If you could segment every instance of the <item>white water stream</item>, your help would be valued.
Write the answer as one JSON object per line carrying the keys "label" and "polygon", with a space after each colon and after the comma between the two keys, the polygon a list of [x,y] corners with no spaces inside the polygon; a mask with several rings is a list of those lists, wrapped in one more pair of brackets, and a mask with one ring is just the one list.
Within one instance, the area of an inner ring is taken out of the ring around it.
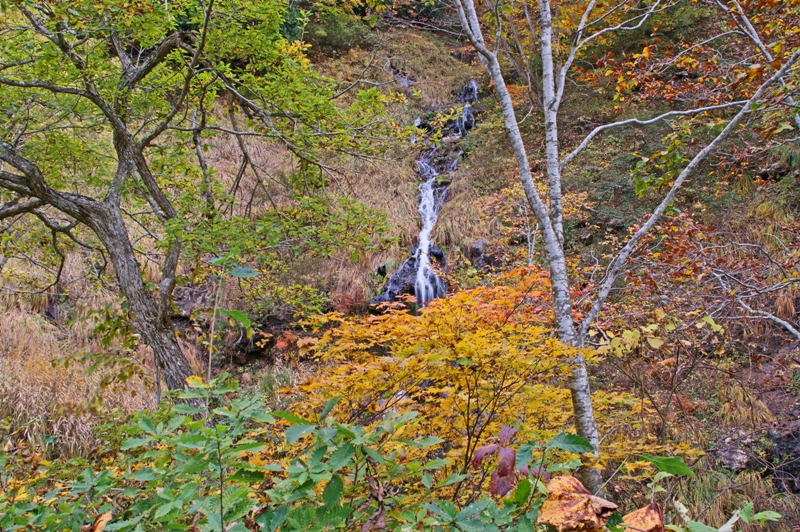
{"label": "white water stream", "polygon": [[441,202],[437,202],[436,193],[437,187],[436,178],[438,174],[433,167],[419,160],[418,164],[420,174],[427,179],[420,186],[420,196],[419,211],[423,225],[418,237],[417,264],[417,272],[415,286],[415,294],[418,305],[422,306],[433,298],[442,296],[446,290],[443,282],[432,269],[430,260],[431,234],[438,217]]}
{"label": "white water stream", "polygon": [[[422,228],[419,234],[416,261],[417,266],[415,286],[415,294],[418,306],[423,306],[432,299],[444,296],[446,292],[446,285],[433,270],[430,257],[432,244],[431,233],[437,221],[446,190],[446,186],[440,186],[437,181],[438,173],[435,164],[436,148],[422,154],[417,162],[418,172],[424,181],[419,188],[420,192],[419,211],[422,222]],[[474,125],[475,121],[475,116],[469,103],[465,103],[460,117],[455,120],[454,129],[458,136],[463,138]],[[477,100],[477,82],[472,80],[462,93],[465,102]],[[458,166],[458,155],[443,166],[443,173],[448,174],[455,171]]]}

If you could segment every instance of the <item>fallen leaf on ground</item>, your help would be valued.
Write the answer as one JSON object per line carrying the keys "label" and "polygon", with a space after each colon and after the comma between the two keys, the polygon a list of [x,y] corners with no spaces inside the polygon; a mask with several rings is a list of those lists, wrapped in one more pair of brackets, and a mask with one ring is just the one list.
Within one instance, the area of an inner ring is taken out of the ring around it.
{"label": "fallen leaf on ground", "polygon": [[607,520],[617,509],[617,505],[604,499],[592,495],[576,478],[567,476],[559,476],[552,479],[547,485],[548,495],[540,511],[537,522],[555,527],[559,532],[572,531],[590,531],[603,529]]}

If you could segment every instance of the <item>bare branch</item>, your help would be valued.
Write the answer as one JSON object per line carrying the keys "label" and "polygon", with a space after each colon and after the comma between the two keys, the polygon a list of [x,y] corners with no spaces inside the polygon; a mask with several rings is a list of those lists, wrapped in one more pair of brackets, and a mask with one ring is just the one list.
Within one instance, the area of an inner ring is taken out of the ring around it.
{"label": "bare branch", "polygon": [[0,220],[22,214],[31,212],[37,208],[42,206],[46,203],[39,199],[33,199],[20,204],[18,203],[19,198],[16,199],[4,204],[0,208]]}
{"label": "bare branch", "polygon": [[585,337],[591,324],[595,320],[607,298],[619,273],[641,238],[651,230],[675,198],[683,183],[716,147],[724,141],[750,112],[752,108],[764,95],[769,87],[780,80],[800,56],[800,50],[797,50],[777,72],[761,85],[752,97],[714,140],[698,153],[677,177],[672,187],[647,221],[632,236],[613,261],[597,295],[595,302],[583,321],[578,332],[578,337]]}
{"label": "bare branch", "polygon": [[634,118],[599,126],[590,132],[579,145],[561,161],[560,168],[562,169],[587,147],[588,144],[599,134],[610,129],[630,125],[644,126],[653,124],[660,121],[673,116],[684,116],[719,110],[728,108],[741,106],[750,102],[746,100],[745,100],[681,111],[671,111],[646,120]]}

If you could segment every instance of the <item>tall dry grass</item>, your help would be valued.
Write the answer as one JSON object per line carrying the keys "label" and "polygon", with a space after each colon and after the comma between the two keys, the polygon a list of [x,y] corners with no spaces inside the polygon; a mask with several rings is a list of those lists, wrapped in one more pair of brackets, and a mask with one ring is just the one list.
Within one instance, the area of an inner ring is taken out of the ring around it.
{"label": "tall dry grass", "polygon": [[117,410],[127,413],[153,405],[153,397],[142,377],[136,376],[124,383],[112,383],[106,387],[101,386],[104,379],[116,375],[114,367],[102,366],[91,372],[88,362],[81,362],[78,357],[66,363],[72,356],[101,349],[96,341],[87,335],[82,325],[56,327],[40,315],[23,310],[7,308],[0,316],[0,418],[8,422],[8,437],[14,442],[23,441],[47,450],[51,456],[88,456],[98,444],[95,427],[102,418],[102,411]]}

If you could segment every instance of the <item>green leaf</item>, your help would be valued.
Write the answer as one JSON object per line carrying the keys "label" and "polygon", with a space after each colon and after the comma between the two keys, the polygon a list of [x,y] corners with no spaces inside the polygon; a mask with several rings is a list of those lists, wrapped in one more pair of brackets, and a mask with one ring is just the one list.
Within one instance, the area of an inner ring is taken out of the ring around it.
{"label": "green leaf", "polygon": [[226,479],[232,482],[241,482],[251,484],[263,482],[265,478],[264,472],[246,470],[244,469],[239,469],[234,473],[226,477]]}
{"label": "green leaf", "polygon": [[585,439],[579,436],[562,432],[546,443],[546,450],[554,449],[559,449],[576,454],[585,453],[593,451],[592,445]]}
{"label": "green leaf", "polygon": [[342,478],[338,475],[334,475],[324,488],[322,495],[322,499],[325,507],[330,508],[336,506],[341,499],[343,488],[343,483]]}
{"label": "green leaf", "polygon": [[425,464],[422,469],[424,470],[439,469],[448,465],[447,461],[443,459],[435,459]]}
{"label": "green leaf", "polygon": [[134,472],[132,475],[133,479],[138,481],[143,482],[149,481],[158,478],[155,472],[152,468],[144,468]]}
{"label": "green leaf", "polygon": [[345,443],[330,455],[328,462],[331,471],[335,472],[348,464],[354,455],[355,447],[349,443]]}
{"label": "green leaf", "polygon": [[441,438],[433,436],[416,441],[416,444],[420,447],[428,447],[440,444],[445,441]]}
{"label": "green leaf", "polygon": [[447,477],[442,483],[441,481],[441,486],[448,486],[463,481],[470,476],[467,474],[454,474]]}
{"label": "green leaf", "polygon": [[517,467],[522,467],[529,464],[532,459],[532,452],[534,444],[529,442],[520,446],[517,453],[516,461]]}
{"label": "green leaf", "polygon": [[420,480],[423,485],[427,488],[431,488],[433,481],[432,477],[428,474],[427,473],[422,476]]}
{"label": "green leaf", "polygon": [[383,457],[376,451],[365,445],[361,447],[361,448],[364,453],[371,458],[380,465],[384,465],[385,461]]}
{"label": "green leaf", "polygon": [[690,521],[688,525],[687,524],[688,529],[692,532],[718,532],[718,529],[710,527],[702,523],[694,521]]}
{"label": "green leaf", "polygon": [[235,310],[223,309],[219,309],[223,314],[227,315],[232,318],[241,325],[246,328],[252,327],[252,323],[247,314],[241,311]]}
{"label": "green leaf", "polygon": [[261,273],[253,269],[249,266],[244,265],[235,268],[228,272],[232,277],[241,278],[252,278],[261,275]]}
{"label": "green leaf", "polygon": [[271,412],[272,416],[297,424],[312,424],[312,422],[301,417],[291,412],[283,411],[275,411]]}
{"label": "green leaf", "polygon": [[275,418],[269,414],[262,412],[256,412],[250,415],[252,420],[262,423],[275,423]]}
{"label": "green leaf", "polygon": [[147,417],[138,419],[137,425],[140,429],[148,434],[155,435],[157,432],[156,428],[152,419]]}
{"label": "green leaf", "polygon": [[623,518],[620,512],[614,512],[608,519],[606,526],[611,527],[615,527],[621,525],[623,522]]}
{"label": "green leaf", "polygon": [[695,476],[689,467],[683,462],[682,458],[678,456],[670,457],[659,457],[646,454],[642,455],[643,460],[651,462],[658,470],[676,475],[685,476]]}
{"label": "green leaf", "polygon": [[750,502],[741,509],[738,512],[741,518],[744,523],[749,524],[753,522],[753,502]]}
{"label": "green leaf", "polygon": [[193,416],[202,412],[204,412],[204,409],[199,408],[191,406],[185,403],[181,403],[174,406],[173,409],[176,413]]}
{"label": "green leaf", "polygon": [[753,516],[753,520],[757,521],[762,524],[766,521],[777,521],[781,519],[782,515],[776,512],[772,511],[764,511],[758,513]]}
{"label": "green leaf", "polygon": [[526,503],[532,492],[532,486],[528,478],[521,480],[517,486],[515,490],[512,498],[512,502],[518,505]]}
{"label": "green leaf", "polygon": [[298,441],[302,437],[314,431],[315,427],[314,425],[307,425],[302,424],[298,425],[292,425],[286,429],[285,434],[287,444],[292,444]]}
{"label": "green leaf", "polygon": [[326,402],[320,414],[319,419],[320,424],[329,414],[339,401],[341,398],[341,396],[336,396]]}
{"label": "green leaf", "polygon": [[149,438],[132,438],[127,440],[121,445],[120,449],[124,451],[136,448],[141,447],[149,443],[152,440]]}

